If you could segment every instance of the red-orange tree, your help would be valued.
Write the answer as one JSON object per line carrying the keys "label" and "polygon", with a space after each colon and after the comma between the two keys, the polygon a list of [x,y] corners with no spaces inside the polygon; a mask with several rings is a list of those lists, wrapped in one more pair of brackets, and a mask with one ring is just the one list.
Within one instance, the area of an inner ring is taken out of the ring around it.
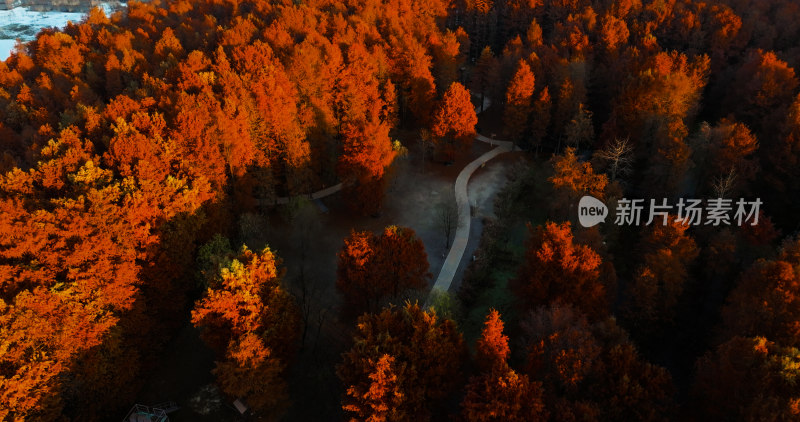
{"label": "red-orange tree", "polygon": [[[343,384],[346,392],[342,400],[343,409],[353,417],[365,420],[428,420],[435,405],[450,394],[459,385],[460,371],[466,350],[461,336],[453,320],[439,319],[433,310],[424,310],[418,305],[407,304],[403,307],[393,307],[385,309],[378,314],[366,314],[359,318],[352,348],[343,354],[343,361],[337,368],[337,373]],[[390,408],[391,417],[385,415]]]}
{"label": "red-orange tree", "polygon": [[286,386],[283,377],[285,367],[295,351],[299,330],[299,313],[293,300],[281,285],[281,275],[280,262],[268,247],[258,254],[243,247],[238,257],[220,271],[220,277],[209,278],[209,286],[203,298],[197,302],[192,313],[192,323],[202,329],[201,337],[223,358],[218,362],[214,372],[224,392],[234,397],[244,397],[251,406],[267,413],[278,413],[285,406]]}
{"label": "red-orange tree", "polygon": [[770,203],[776,203],[774,216],[780,218],[780,222],[790,226],[794,220],[794,211],[800,203],[800,95],[798,95],[789,107],[782,126],[780,135],[773,138],[766,138],[762,145],[762,165],[766,187],[774,191],[772,197],[768,199]]}
{"label": "red-orange tree", "polygon": [[550,124],[551,118],[552,100],[549,93],[549,89],[546,85],[538,94],[532,106],[531,127],[531,144],[535,147],[537,152],[547,134],[547,130]]}
{"label": "red-orange tree", "polygon": [[690,149],[684,140],[688,134],[687,126],[698,112],[700,97],[706,82],[709,65],[708,56],[699,56],[691,60],[684,54],[674,51],[658,53],[648,57],[634,68],[634,77],[630,78],[614,102],[611,117],[605,125],[604,136],[606,140],[628,138],[637,143],[637,159],[647,161],[647,171],[642,179],[642,189],[654,196],[677,191],[689,164]]}
{"label": "red-orange tree", "polygon": [[[196,239],[227,225],[228,211],[253,207],[253,195],[268,205],[274,192],[282,195],[303,192],[333,180],[346,134],[349,144],[367,143],[362,158],[385,159],[387,126],[391,126],[397,102],[421,116],[430,116],[436,91],[430,68],[450,68],[460,60],[452,34],[444,35],[436,20],[446,15],[447,5],[441,1],[405,1],[393,7],[326,5],[248,3],[245,8],[233,1],[130,2],[126,11],[110,18],[97,8],[84,21],[67,25],[63,30],[48,29],[0,64],[0,209],[0,333],[0,419],[35,420],[107,420],[119,405],[129,406],[141,383],[138,361],[154,359],[186,309],[186,292],[194,286],[191,267]],[[346,103],[360,105],[356,114],[377,110],[381,119],[344,120],[336,94],[348,91],[352,70],[361,71],[355,79],[380,86]],[[247,363],[264,354],[256,346],[230,349],[231,359]],[[426,43],[438,38],[447,40],[435,64]],[[346,123],[354,123],[356,128],[340,134]],[[355,167],[375,169],[372,160]],[[395,84],[403,101],[396,101]]]}
{"label": "red-orange tree", "polygon": [[389,130],[388,126],[378,124],[362,123],[348,124],[342,127],[342,155],[340,156],[339,169],[343,181],[346,185],[345,193],[351,208],[363,215],[369,215],[377,213],[380,209],[383,201],[385,186],[384,172],[395,156],[388,134]]}
{"label": "red-orange tree", "polygon": [[546,408],[550,411],[553,420],[624,420],[667,421],[674,408],[670,375],[665,369],[648,363],[641,358],[625,332],[610,318],[591,323],[573,306],[554,305],[540,308],[530,313],[521,323],[528,347],[527,373],[533,381],[541,381],[544,387]]}
{"label": "red-orange tree", "polygon": [[597,318],[608,313],[608,289],[601,280],[601,257],[588,246],[574,243],[570,222],[559,224],[548,222],[545,226],[529,227],[524,260],[511,286],[524,310],[556,302],[568,303],[574,305],[593,318]]}
{"label": "red-orange tree", "polygon": [[759,146],[755,137],[745,125],[725,119],[723,119],[709,131],[709,144],[708,157],[710,161],[710,168],[704,177],[707,185],[711,186],[718,180],[733,172],[734,182],[727,193],[732,197],[736,195],[749,192],[750,184],[754,179],[759,169],[755,156]]}
{"label": "red-orange tree", "polygon": [[504,421],[531,421],[546,420],[547,416],[542,397],[541,383],[530,381],[527,375],[518,373],[508,366],[507,361],[509,353],[508,338],[503,332],[503,323],[498,312],[492,309],[487,317],[483,331],[477,343],[477,363],[483,369],[481,374],[470,379],[461,407],[464,420],[477,422]]}
{"label": "red-orange tree", "polygon": [[470,90],[480,94],[480,100],[479,111],[483,111],[483,105],[486,96],[490,91],[492,85],[497,83],[497,61],[490,47],[486,46],[481,51],[480,55],[473,70],[471,79]]}
{"label": "red-orange tree", "polygon": [[396,299],[409,289],[420,289],[425,288],[430,277],[429,266],[423,243],[410,228],[389,226],[378,236],[370,232],[352,232],[350,236],[344,240],[344,245],[339,254],[337,273],[337,288],[344,296],[347,312],[356,315],[366,311],[373,312],[387,299]]}
{"label": "red-orange tree", "polygon": [[800,257],[792,256],[792,251],[797,251],[800,240],[785,243],[783,251],[776,260],[760,260],[753,264],[741,277],[739,283],[728,297],[728,303],[723,309],[722,313],[726,335],[763,336],[787,346],[800,347],[800,272]]}
{"label": "red-orange tree", "polygon": [[562,219],[566,213],[571,218],[577,215],[575,208],[580,197],[584,195],[590,195],[596,198],[603,198],[608,182],[608,177],[601,173],[596,173],[589,162],[580,162],[573,147],[568,147],[562,155],[552,157],[553,174],[548,180],[552,185],[556,194],[551,207]]}
{"label": "red-orange tree", "polygon": [[738,118],[746,123],[758,134],[759,138],[768,138],[776,135],[787,109],[790,105],[799,82],[793,68],[771,51],[763,51],[759,49],[750,51],[743,66],[739,69],[726,99],[727,106],[735,113]]}
{"label": "red-orange tree", "polygon": [[479,366],[485,370],[498,366],[502,366],[506,364],[510,351],[508,343],[508,338],[504,333],[504,324],[498,311],[491,309],[486,318],[481,336],[477,341],[476,346],[476,360]]}
{"label": "red-orange tree", "polygon": [[[186,291],[177,286],[186,269],[181,263],[194,239],[192,228],[198,221],[193,215],[209,192],[207,184],[162,171],[172,157],[165,151],[142,143],[140,151],[154,154],[151,164],[135,163],[125,169],[134,173],[124,180],[104,162],[93,145],[77,126],[69,126],[56,134],[43,130],[42,135],[52,137],[31,154],[38,163],[27,171],[16,168],[0,177],[0,303],[0,343],[0,412],[5,419],[32,419],[51,420],[62,414],[64,401],[71,402],[77,418],[103,418],[103,412],[91,404],[92,398],[108,406],[116,406],[135,395],[138,356],[132,330],[148,331],[154,322],[143,313],[144,300],[150,301],[150,316],[168,315],[161,302],[147,293],[159,291],[171,294],[173,308],[180,304]],[[143,263],[153,260],[171,271],[151,271]],[[141,116],[141,127],[151,127],[151,116]],[[178,249],[174,238],[180,238],[184,249]],[[175,237],[163,230],[168,226]],[[122,363],[128,358],[130,368]]]}
{"label": "red-orange tree", "polygon": [[232,398],[243,398],[250,407],[259,411],[261,415],[273,418],[277,418],[286,409],[288,402],[288,390],[285,379],[286,365],[284,361],[276,356],[270,347],[266,345],[263,335],[250,332],[231,342],[222,359],[216,363],[216,367],[212,370],[222,391]]}
{"label": "red-orange tree", "polygon": [[471,100],[470,93],[465,87],[457,82],[453,82],[445,93],[434,115],[431,132],[434,136],[440,153],[452,162],[457,151],[461,151],[470,145],[475,135],[475,126],[478,120]]}
{"label": "red-orange tree", "polygon": [[377,422],[394,421],[413,421],[412,417],[403,412],[403,407],[407,398],[403,391],[401,383],[404,379],[406,374],[405,370],[406,364],[395,364],[395,357],[385,354],[376,360],[372,359],[365,363],[367,367],[365,369],[367,376],[362,382],[348,387],[346,393],[348,397],[352,398],[353,402],[343,403],[343,410],[353,413],[353,420],[364,420]]}
{"label": "red-orange tree", "polygon": [[338,172],[346,187],[345,193],[349,196],[351,207],[365,215],[373,214],[379,210],[383,199],[384,183],[384,172],[395,156],[389,136],[390,125],[382,111],[386,104],[381,91],[379,81],[375,76],[377,65],[368,54],[363,46],[355,45],[348,50],[348,63],[340,77],[340,89],[336,96],[336,100],[340,123],[341,151],[338,164]]}
{"label": "red-orange tree", "polygon": [[526,61],[520,60],[515,73],[510,82],[505,94],[505,107],[504,122],[509,135],[514,142],[519,142],[528,128],[528,123],[532,109],[532,102],[535,86],[535,80],[534,75]]}

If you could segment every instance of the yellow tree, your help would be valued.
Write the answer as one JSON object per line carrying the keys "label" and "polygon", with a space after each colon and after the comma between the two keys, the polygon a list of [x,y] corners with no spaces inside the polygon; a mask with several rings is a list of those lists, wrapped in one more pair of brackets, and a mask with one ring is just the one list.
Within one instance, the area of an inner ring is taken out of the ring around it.
{"label": "yellow tree", "polygon": [[293,300],[281,285],[280,261],[268,247],[257,254],[243,247],[238,257],[220,271],[220,277],[209,279],[209,287],[192,312],[192,323],[201,329],[201,336],[221,357],[214,372],[223,391],[233,397],[244,397],[250,405],[267,413],[280,413],[285,405],[286,385],[283,378],[286,365],[293,355],[299,331],[299,313]]}

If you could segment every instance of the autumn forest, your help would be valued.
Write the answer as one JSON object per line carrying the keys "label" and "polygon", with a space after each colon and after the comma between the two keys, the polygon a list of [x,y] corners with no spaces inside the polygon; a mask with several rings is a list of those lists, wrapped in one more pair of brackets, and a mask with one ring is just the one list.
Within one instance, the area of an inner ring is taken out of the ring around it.
{"label": "autumn forest", "polygon": [[[41,31],[33,42],[19,43],[0,69],[0,421],[538,421],[800,421],[800,23],[800,3],[789,0],[154,0],[132,1],[109,17],[96,7],[82,21]],[[691,220],[691,197],[708,213]],[[642,220],[629,213],[642,197]],[[596,211],[606,218],[599,224],[584,222]],[[586,197],[610,210],[584,208]],[[728,203],[729,218],[717,212]]]}

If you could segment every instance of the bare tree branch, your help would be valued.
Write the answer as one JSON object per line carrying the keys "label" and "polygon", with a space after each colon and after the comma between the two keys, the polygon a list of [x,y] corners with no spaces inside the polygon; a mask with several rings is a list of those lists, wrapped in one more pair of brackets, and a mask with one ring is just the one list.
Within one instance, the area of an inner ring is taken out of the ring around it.
{"label": "bare tree branch", "polygon": [[716,198],[725,198],[731,190],[735,183],[736,179],[736,175],[735,171],[732,166],[727,174],[716,178],[715,179],[712,184],[712,189]]}
{"label": "bare tree branch", "polygon": [[633,149],[628,138],[621,139],[617,138],[603,149],[597,152],[596,156],[607,163],[612,181],[616,180],[617,176],[622,177],[630,174],[632,169],[633,159],[632,155]]}
{"label": "bare tree branch", "polygon": [[456,229],[458,218],[458,211],[454,195],[450,194],[445,196],[437,206],[437,225],[444,235],[445,239],[445,248],[449,248],[451,235]]}

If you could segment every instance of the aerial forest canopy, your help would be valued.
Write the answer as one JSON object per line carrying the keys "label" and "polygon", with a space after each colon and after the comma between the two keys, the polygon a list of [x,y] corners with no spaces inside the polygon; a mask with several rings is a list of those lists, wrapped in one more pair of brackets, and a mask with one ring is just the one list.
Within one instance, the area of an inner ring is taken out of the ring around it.
{"label": "aerial forest canopy", "polygon": [[[389,227],[381,236],[354,230],[340,253],[340,285],[359,317],[354,344],[337,370],[344,383],[344,412],[357,420],[408,420],[447,414],[446,398],[467,396],[457,413],[465,420],[578,420],[663,420],[678,414],[667,369],[646,362],[633,343],[669,329],[698,257],[708,260],[707,275],[733,293],[721,312],[721,338],[698,363],[697,379],[686,401],[699,410],[686,413],[730,421],[768,413],[780,421],[800,417],[798,299],[800,291],[799,241],[787,240],[777,254],[777,238],[797,232],[800,209],[800,95],[800,6],[795,0],[249,0],[136,0],[109,18],[97,7],[81,22],[43,31],[0,65],[0,421],[109,420],[134,403],[160,352],[180,327],[194,322],[218,357],[215,371],[227,395],[245,397],[263,415],[280,416],[288,393],[284,378],[297,348],[299,309],[283,286],[280,253],[228,246],[207,255],[200,247],[230,232],[239,215],[273,209],[281,201],[342,183],[342,196],[354,214],[373,217],[381,211],[394,161],[406,151],[399,134],[406,130],[430,141],[436,162],[451,162],[471,146],[484,105],[502,109],[502,136],[535,159],[555,154],[550,216],[566,210],[579,196],[676,198],[687,192],[710,197],[762,197],[762,226],[736,232],[704,233],[699,245],[675,222],[646,232],[637,255],[612,257],[604,242],[573,231],[567,219],[528,228],[523,263],[509,285],[523,304],[515,308],[510,336],[533,338],[511,357],[500,313],[490,313],[478,344],[480,370],[466,377],[467,346],[452,318],[415,304],[379,309],[388,296],[399,297],[398,289],[424,289],[431,277],[422,242],[411,229]],[[713,408],[707,403],[733,400],[735,382],[769,398]],[[725,365],[745,365],[759,374],[730,373]],[[614,265],[626,280],[616,296]],[[224,313],[227,306],[253,311]],[[198,269],[203,256],[214,262]]]}
{"label": "aerial forest canopy", "polygon": [[192,286],[194,245],[207,240],[206,232],[223,231],[232,214],[274,203],[277,196],[298,195],[341,180],[353,191],[354,208],[368,212],[379,204],[383,176],[395,153],[389,134],[399,120],[425,122],[437,96],[434,57],[440,84],[452,82],[466,33],[441,29],[448,4],[427,1],[365,4],[213,1],[130,2],[128,10],[109,18],[95,8],[82,23],[69,25],[62,31],[44,31],[0,65],[0,135],[3,150],[1,192],[2,202],[0,308],[0,419],[49,419],[68,411],[77,416],[102,409],[101,402],[128,403],[138,388],[136,362],[142,362],[186,310],[188,293]]}

